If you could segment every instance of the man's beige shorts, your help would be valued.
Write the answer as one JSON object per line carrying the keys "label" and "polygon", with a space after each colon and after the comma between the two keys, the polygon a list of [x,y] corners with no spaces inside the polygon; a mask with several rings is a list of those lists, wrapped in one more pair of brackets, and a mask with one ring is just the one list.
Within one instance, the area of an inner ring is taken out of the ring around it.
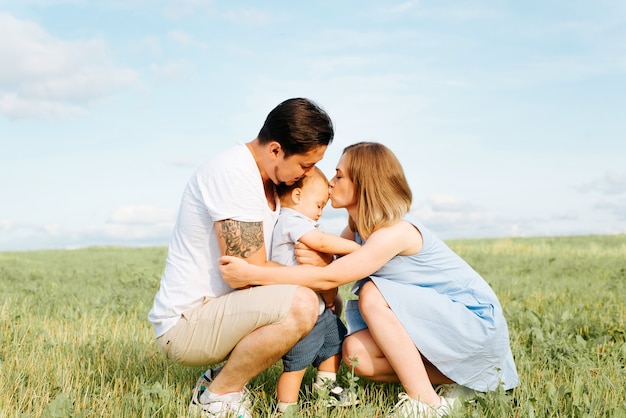
{"label": "man's beige shorts", "polygon": [[223,361],[241,339],[256,329],[266,325],[279,323],[286,317],[292,302],[297,285],[273,285],[254,287],[243,290],[238,290],[214,299],[206,298],[201,305],[183,313],[175,326],[157,339],[158,345],[166,356],[173,361],[184,365],[195,366],[211,365]]}

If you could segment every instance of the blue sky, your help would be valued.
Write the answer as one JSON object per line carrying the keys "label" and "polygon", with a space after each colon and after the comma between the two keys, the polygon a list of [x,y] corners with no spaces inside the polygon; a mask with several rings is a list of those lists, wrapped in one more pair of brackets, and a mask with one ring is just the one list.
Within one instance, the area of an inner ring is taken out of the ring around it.
{"label": "blue sky", "polygon": [[[0,0],[0,251],[109,245],[167,245],[183,189],[194,170],[215,152],[234,143],[254,139],[268,111],[289,97],[310,97],[330,113],[336,127],[336,137],[320,166],[330,177],[343,147],[359,140],[375,140],[388,145],[400,158],[413,189],[415,213],[443,239],[547,235],[626,234],[626,3],[621,0],[577,1],[326,1],[308,2],[189,0],[170,1]],[[327,209],[321,226],[335,233],[345,221],[345,212]]]}

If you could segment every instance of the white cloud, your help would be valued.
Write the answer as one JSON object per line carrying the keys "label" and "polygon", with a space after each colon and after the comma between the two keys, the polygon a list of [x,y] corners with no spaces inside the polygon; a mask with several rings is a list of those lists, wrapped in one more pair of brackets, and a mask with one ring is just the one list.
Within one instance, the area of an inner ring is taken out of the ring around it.
{"label": "white cloud", "polygon": [[622,199],[618,200],[610,200],[612,201],[604,200],[595,204],[595,208],[611,213],[618,219],[622,221],[626,221],[626,199]]}
{"label": "white cloud", "polygon": [[579,217],[579,215],[574,212],[570,210],[571,211],[560,212],[554,213],[550,215],[549,220],[560,221],[576,221]]}
{"label": "white cloud", "polygon": [[458,211],[438,212],[434,211],[429,208],[416,209],[411,212],[432,231],[440,238],[445,240],[450,239],[510,236],[512,232],[512,222],[501,221],[497,222],[490,214],[479,212],[466,212]]}
{"label": "white cloud", "polygon": [[620,194],[626,192],[626,173],[606,172],[603,177],[595,179],[585,184],[578,186],[577,189],[582,192],[596,192],[608,195]]}
{"label": "white cloud", "polygon": [[177,212],[173,209],[165,208],[160,208],[144,205],[140,205],[138,206],[125,206],[117,208],[111,213],[108,222],[111,224],[158,224],[160,223],[173,224]]}
{"label": "white cloud", "polygon": [[58,246],[57,240],[60,236],[61,231],[57,225],[38,225],[30,223],[18,222],[8,219],[4,219],[0,221],[0,231],[3,231],[0,235],[0,251],[27,250],[35,248],[52,248]]}
{"label": "white cloud", "polygon": [[52,118],[80,113],[89,102],[108,96],[115,91],[139,85],[139,74],[133,70],[112,64],[107,44],[99,39],[68,41],[55,38],[35,22],[18,19],[8,13],[0,13],[0,60],[3,64],[0,68],[0,111],[12,117],[37,117]]}
{"label": "white cloud", "polygon": [[412,9],[413,9],[418,6],[418,2],[413,0],[409,0],[395,5],[392,5],[389,10],[393,13],[396,13],[403,14]]}
{"label": "white cloud", "polygon": [[106,56],[106,47],[103,41],[98,40],[67,42],[54,38],[35,22],[24,20],[20,20],[7,13],[0,13],[0,53],[4,63],[11,63],[0,67],[0,81],[6,83],[20,81],[26,77],[32,80],[47,77],[51,75],[59,76],[69,68],[81,65],[85,60],[85,54],[99,60]]}
{"label": "white cloud", "polygon": [[271,23],[271,18],[269,14],[263,11],[256,9],[246,8],[227,12],[224,16],[232,22],[245,25],[256,26],[265,26]]}
{"label": "white cloud", "polygon": [[99,245],[167,245],[171,236],[174,224],[175,211],[144,206],[118,208],[114,211],[109,222],[99,225],[71,228],[58,224],[41,224],[18,222],[7,219],[0,219],[0,251],[16,251],[55,248],[75,248]]}
{"label": "white cloud", "polygon": [[6,219],[0,219],[0,230],[8,231],[13,227],[14,223],[12,220]]}
{"label": "white cloud", "polygon": [[177,81],[188,80],[196,75],[196,68],[188,62],[183,60],[178,61],[171,61],[160,65],[154,64],[150,66],[151,73],[153,73],[157,80]]}
{"label": "white cloud", "polygon": [[177,167],[197,167],[200,163],[198,159],[187,156],[174,156],[165,161],[166,164]]}
{"label": "white cloud", "polygon": [[432,2],[432,6],[416,0],[409,0],[388,6],[387,3],[383,3],[389,13],[396,14],[404,17],[408,15],[420,19],[452,21],[458,22],[502,18],[502,13],[473,2],[471,7],[466,7],[461,4],[456,4],[452,7],[439,6],[437,2]]}
{"label": "white cloud", "polygon": [[173,30],[168,33],[169,38],[179,45],[185,47],[195,47],[205,49],[209,46],[207,44],[197,39],[190,33],[186,31],[180,30]]}
{"label": "white cloud", "polygon": [[95,243],[103,241],[108,243],[139,244],[147,244],[162,245],[167,244],[173,228],[173,224],[160,224],[154,225],[152,224],[138,225],[110,224],[107,224],[85,231],[85,237],[94,238]]}
{"label": "white cloud", "polygon": [[214,0],[179,0],[172,2],[168,2],[168,4],[163,11],[166,16],[173,19],[179,19],[187,16],[203,14],[212,15],[215,13]]}
{"label": "white cloud", "polygon": [[4,94],[0,92],[0,111],[12,118],[56,118],[66,116],[73,116],[85,113],[83,108],[64,103],[41,99],[25,98],[21,97],[14,93],[10,93]]}
{"label": "white cloud", "polygon": [[136,56],[146,56],[150,58],[157,58],[163,55],[163,47],[160,42],[158,37],[152,36],[147,36],[139,40],[129,43],[129,50]]}
{"label": "white cloud", "polygon": [[452,196],[441,194],[436,194],[431,196],[427,202],[430,206],[435,212],[455,212],[464,210],[465,211],[471,209],[471,204],[467,202],[463,202]]}
{"label": "white cloud", "polygon": [[53,236],[58,235],[61,230],[61,226],[58,224],[44,224],[42,228],[44,228],[42,229],[48,233],[48,234]]}
{"label": "white cloud", "polygon": [[189,33],[185,31],[181,30],[175,30],[169,32],[168,36],[177,43],[182,46],[188,46],[193,44],[193,36]]}
{"label": "white cloud", "polygon": [[40,97],[52,100],[65,100],[78,103],[83,103],[106,96],[110,91],[123,87],[131,86],[137,81],[137,73],[131,70],[119,68],[103,68],[89,67],[91,68],[76,69],[70,74],[63,75],[58,77],[53,77],[24,85],[22,90],[25,95],[33,97]]}

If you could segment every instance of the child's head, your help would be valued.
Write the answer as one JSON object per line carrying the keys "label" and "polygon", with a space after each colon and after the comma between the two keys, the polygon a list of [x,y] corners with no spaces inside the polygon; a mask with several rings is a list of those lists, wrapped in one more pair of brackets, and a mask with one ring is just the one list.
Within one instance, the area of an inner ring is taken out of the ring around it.
{"label": "child's head", "polygon": [[316,166],[308,175],[291,185],[279,184],[277,188],[278,195],[282,206],[295,210],[312,219],[317,221],[322,215],[322,210],[326,204],[329,198],[328,189],[328,180],[321,170]]}

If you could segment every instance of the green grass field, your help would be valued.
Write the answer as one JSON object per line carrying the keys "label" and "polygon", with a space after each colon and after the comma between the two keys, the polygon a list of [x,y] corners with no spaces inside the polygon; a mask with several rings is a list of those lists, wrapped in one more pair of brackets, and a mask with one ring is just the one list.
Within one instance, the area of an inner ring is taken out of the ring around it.
{"label": "green grass field", "polygon": [[[154,341],[152,328],[146,317],[159,283],[167,248],[107,248],[72,250],[0,253],[0,417],[174,417],[185,416],[192,388],[203,369],[176,365],[163,358]],[[625,337],[626,301],[626,236],[606,236],[449,241],[449,245],[481,273],[498,294],[508,320],[512,346],[522,385],[511,393],[492,392],[464,405],[458,416],[479,417],[626,417],[626,346]],[[327,411],[311,396],[310,387],[313,375],[312,371],[306,376],[301,395],[301,416],[380,417],[395,403],[399,385],[381,385],[359,379],[358,390],[364,402],[357,407]],[[275,403],[275,383],[281,369],[278,363],[249,383],[258,416],[270,416]],[[349,369],[343,366],[339,380],[349,378]],[[344,298],[349,298],[347,286],[341,289]]]}

